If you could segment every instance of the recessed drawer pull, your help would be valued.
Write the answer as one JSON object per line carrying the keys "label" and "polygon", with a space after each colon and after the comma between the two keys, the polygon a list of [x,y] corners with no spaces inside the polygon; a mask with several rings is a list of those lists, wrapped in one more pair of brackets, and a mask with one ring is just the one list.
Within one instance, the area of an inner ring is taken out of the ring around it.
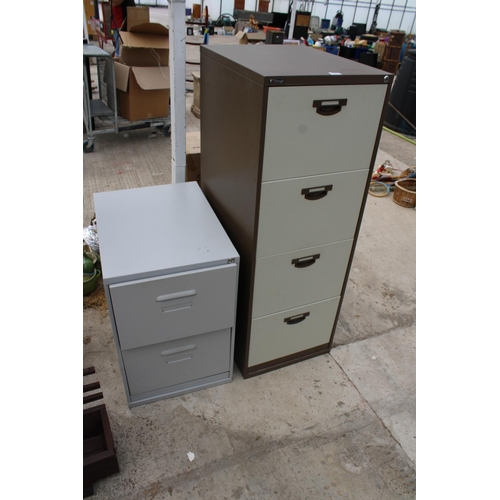
{"label": "recessed drawer pull", "polygon": [[310,313],[311,312],[306,312],[299,315],[289,317],[284,319],[284,322],[290,325],[299,323],[305,320],[308,315],[309,317]]}
{"label": "recessed drawer pull", "polygon": [[188,297],[196,295],[196,290],[187,290],[189,291],[178,292],[170,294],[162,295],[158,296],[156,299],[157,302],[161,302],[182,298]]}
{"label": "recessed drawer pull", "polygon": [[193,355],[183,358],[170,360],[166,360],[167,365],[168,364],[171,364],[183,361],[186,361],[193,358]]}
{"label": "recessed drawer pull", "polygon": [[175,348],[161,352],[161,356],[166,356],[174,354],[178,354],[178,353],[196,349],[196,345],[188,345],[181,347]]}
{"label": "recessed drawer pull", "polygon": [[309,188],[305,188],[301,190],[301,194],[308,200],[318,200],[324,197],[333,189],[333,185],[332,184],[328,185]]}
{"label": "recessed drawer pull", "polygon": [[191,308],[193,305],[193,301],[188,302],[179,304],[170,304],[162,307],[161,309],[163,313],[168,313],[175,312]]}
{"label": "recessed drawer pull", "polygon": [[341,108],[347,104],[347,99],[339,99],[335,100],[313,100],[313,108],[316,108],[316,113],[325,116],[330,116],[338,113],[343,109]]}
{"label": "recessed drawer pull", "polygon": [[316,262],[316,260],[320,258],[320,254],[316,254],[310,256],[293,259],[291,262],[296,268],[303,268],[308,267],[312,265]]}

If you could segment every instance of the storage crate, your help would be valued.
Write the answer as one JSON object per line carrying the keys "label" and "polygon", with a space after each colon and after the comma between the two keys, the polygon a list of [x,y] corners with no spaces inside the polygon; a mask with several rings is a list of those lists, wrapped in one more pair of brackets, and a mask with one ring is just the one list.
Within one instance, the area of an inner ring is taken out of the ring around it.
{"label": "storage crate", "polygon": [[331,54],[338,55],[339,49],[339,47],[337,46],[325,46],[326,52],[327,52]]}
{"label": "storage crate", "polygon": [[267,33],[269,31],[273,31],[277,32],[282,31],[282,29],[278,27],[264,26],[263,29],[264,33]]}

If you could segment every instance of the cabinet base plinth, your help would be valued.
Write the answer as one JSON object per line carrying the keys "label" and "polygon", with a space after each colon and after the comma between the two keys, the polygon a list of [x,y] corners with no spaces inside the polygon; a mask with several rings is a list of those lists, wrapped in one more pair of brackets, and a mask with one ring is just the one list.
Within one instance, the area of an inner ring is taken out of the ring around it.
{"label": "cabinet base plinth", "polygon": [[325,354],[330,353],[330,347],[328,343],[314,348],[268,362],[243,369],[238,366],[243,377],[245,379],[253,377],[289,366],[305,360]]}

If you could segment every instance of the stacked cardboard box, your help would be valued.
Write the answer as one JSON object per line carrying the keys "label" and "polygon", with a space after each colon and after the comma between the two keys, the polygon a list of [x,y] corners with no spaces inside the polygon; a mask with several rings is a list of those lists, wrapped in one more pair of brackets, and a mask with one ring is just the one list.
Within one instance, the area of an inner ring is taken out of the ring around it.
{"label": "stacked cardboard box", "polygon": [[122,43],[119,61],[115,61],[115,73],[119,116],[132,121],[167,117],[169,113],[170,83],[169,62],[169,30],[161,24],[149,22],[149,12],[147,7],[128,8],[126,30],[120,31]]}

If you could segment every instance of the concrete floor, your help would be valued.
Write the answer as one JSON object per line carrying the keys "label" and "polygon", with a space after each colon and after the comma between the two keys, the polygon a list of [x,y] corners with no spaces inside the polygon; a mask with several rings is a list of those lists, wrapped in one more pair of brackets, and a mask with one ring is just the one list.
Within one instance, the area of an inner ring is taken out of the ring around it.
{"label": "concrete floor", "polygon": [[[100,381],[117,451],[120,473],[95,483],[94,499],[188,499],[192,500],[267,499],[305,500],[310,499],[368,500],[411,499],[416,497],[416,375],[415,371],[416,273],[416,210],[403,208],[393,202],[392,194],[382,199],[369,196],[333,348],[328,354],[245,381],[236,368],[232,383],[131,409],[127,405],[106,306],[102,301],[102,287],[83,302],[83,366],[94,366],[98,372],[84,381]],[[95,152],[83,155],[83,227],[87,226],[93,216],[93,192],[171,183],[170,139],[146,129],[126,133],[100,135],[95,140]],[[398,168],[416,165],[416,147],[384,130],[376,162],[377,167],[388,158]],[[188,94],[186,105],[187,131],[199,130],[199,121],[189,112],[193,94]],[[195,60],[197,47],[189,47],[188,60]],[[130,249],[123,250],[133,252],[133,231],[131,227]],[[189,461],[188,452],[194,453],[194,461]],[[218,43],[215,35],[210,43]]]}

